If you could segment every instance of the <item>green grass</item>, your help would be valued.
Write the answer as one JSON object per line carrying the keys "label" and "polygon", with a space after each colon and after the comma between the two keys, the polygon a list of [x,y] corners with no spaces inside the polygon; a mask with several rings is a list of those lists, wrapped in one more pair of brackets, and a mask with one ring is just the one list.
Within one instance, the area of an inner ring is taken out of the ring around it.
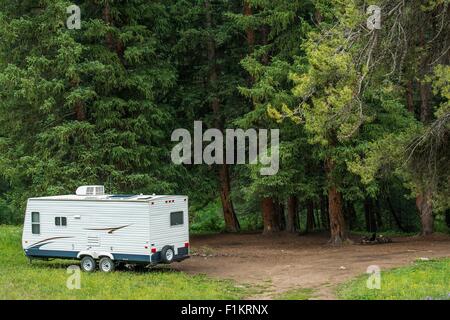
{"label": "green grass", "polygon": [[21,248],[21,227],[2,226],[0,228],[0,300],[7,299],[170,299],[242,299],[247,293],[248,289],[242,286],[237,287],[230,281],[212,280],[203,275],[191,276],[164,267],[140,272],[124,271],[108,274],[97,272],[90,274],[81,272],[81,288],[72,290],[67,288],[66,283],[70,275],[66,270],[69,265],[78,264],[77,261],[58,260],[48,261],[34,261],[30,265]]}
{"label": "green grass", "polygon": [[[5,299],[189,299],[241,299],[252,294],[256,294],[258,288],[250,288],[246,286],[238,286],[230,281],[214,280],[202,275],[192,276],[164,267],[142,272],[124,271],[108,274],[97,272],[90,274],[81,272],[81,290],[71,290],[67,288],[66,283],[70,275],[66,270],[68,266],[79,263],[75,261],[60,260],[48,261],[34,261],[30,265],[21,248],[21,227],[2,226],[0,228],[0,300]],[[450,259],[437,260],[416,262],[410,266],[382,272],[381,277],[381,290],[369,290],[366,286],[368,275],[363,275],[338,287],[338,298],[347,299],[425,299],[430,297],[434,299],[450,299]],[[304,300],[314,297],[313,289],[294,289],[273,297],[282,300]]]}
{"label": "green grass", "polygon": [[301,288],[299,289],[295,289],[284,292],[274,297],[274,299],[279,300],[307,300],[311,298],[313,298],[314,290],[312,289],[305,288]]}
{"label": "green grass", "polygon": [[450,258],[445,259],[424,261],[416,261],[413,265],[390,270],[381,273],[381,289],[368,289],[366,285],[368,275],[361,276],[338,287],[337,293],[339,298],[357,300],[410,300],[433,299],[450,299]]}

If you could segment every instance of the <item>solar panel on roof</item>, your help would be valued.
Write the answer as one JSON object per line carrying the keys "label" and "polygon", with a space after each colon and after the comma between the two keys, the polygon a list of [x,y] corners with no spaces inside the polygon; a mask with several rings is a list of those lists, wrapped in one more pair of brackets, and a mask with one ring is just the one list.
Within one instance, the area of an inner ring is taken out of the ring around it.
{"label": "solar panel on roof", "polygon": [[129,195],[125,194],[114,194],[116,195],[111,195],[107,198],[112,199],[127,199],[132,198],[137,196],[138,195],[128,194]]}

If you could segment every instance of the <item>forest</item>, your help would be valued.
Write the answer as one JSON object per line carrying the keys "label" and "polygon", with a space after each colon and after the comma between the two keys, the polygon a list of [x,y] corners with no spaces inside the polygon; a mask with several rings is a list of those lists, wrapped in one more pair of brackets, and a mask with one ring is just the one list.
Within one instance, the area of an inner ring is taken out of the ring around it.
{"label": "forest", "polygon": [[[429,235],[435,232],[449,232],[450,224],[450,19],[449,0],[153,0],[5,0],[0,2],[0,224],[22,224],[27,199],[35,196],[72,194],[79,185],[103,184],[109,193],[132,194],[183,194],[189,196],[191,229],[196,232],[222,231],[231,233],[250,230],[264,233],[329,231],[331,245],[347,243],[351,231],[370,233],[391,231]],[[171,132],[181,127],[193,132],[195,121],[202,121],[204,129],[279,129],[279,171],[273,175],[260,175],[260,164],[173,164]],[[67,7],[77,5],[81,14],[80,28],[69,28]],[[379,11],[367,10],[371,4],[378,6]]]}

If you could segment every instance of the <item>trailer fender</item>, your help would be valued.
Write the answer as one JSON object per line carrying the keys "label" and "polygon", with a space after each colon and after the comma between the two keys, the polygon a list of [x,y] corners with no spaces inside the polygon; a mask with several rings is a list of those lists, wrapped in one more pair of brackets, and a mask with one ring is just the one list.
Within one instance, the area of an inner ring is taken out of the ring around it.
{"label": "trailer fender", "polygon": [[90,256],[95,259],[99,259],[101,257],[107,257],[111,259],[112,260],[114,260],[114,258],[112,254],[108,252],[96,252],[85,250],[87,251],[80,251],[77,255],[78,260],[84,256]]}

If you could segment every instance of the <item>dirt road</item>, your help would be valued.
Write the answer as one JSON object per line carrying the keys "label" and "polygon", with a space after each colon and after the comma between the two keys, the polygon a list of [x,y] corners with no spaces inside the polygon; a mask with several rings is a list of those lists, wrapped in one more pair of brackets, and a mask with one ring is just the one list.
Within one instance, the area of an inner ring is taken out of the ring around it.
{"label": "dirt road", "polygon": [[336,285],[349,279],[366,272],[367,267],[371,265],[378,265],[383,270],[390,268],[407,265],[419,258],[450,257],[450,236],[438,235],[426,238],[414,237],[393,238],[394,242],[389,244],[369,245],[348,245],[338,248],[327,245],[327,234],[296,235],[284,234],[265,236],[258,234],[226,234],[191,237],[191,243],[194,254],[192,258],[174,265],[175,269],[191,274],[205,274],[212,277],[235,280],[239,283],[265,286],[265,291],[250,298],[263,299],[269,299],[275,295],[288,290],[298,288],[311,288],[316,290],[315,298],[322,299],[335,299],[334,290]]}

